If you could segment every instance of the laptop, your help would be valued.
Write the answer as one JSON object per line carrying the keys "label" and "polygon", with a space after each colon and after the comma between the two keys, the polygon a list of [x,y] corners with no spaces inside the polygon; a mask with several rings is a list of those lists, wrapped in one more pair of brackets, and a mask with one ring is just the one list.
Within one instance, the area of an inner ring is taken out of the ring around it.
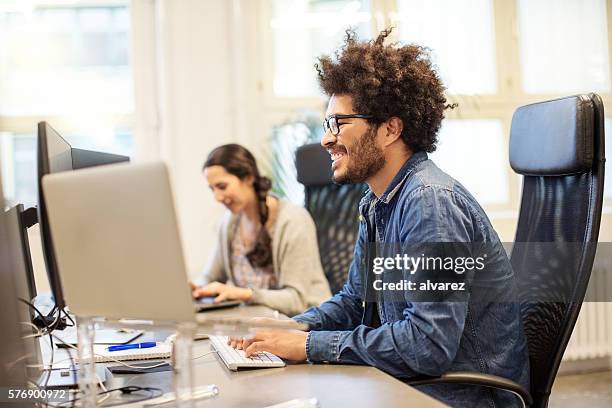
{"label": "laptop", "polygon": [[72,312],[78,316],[101,317],[114,320],[128,319],[149,320],[159,323],[195,322],[210,333],[230,335],[247,335],[252,328],[266,326],[281,329],[295,329],[295,323],[281,321],[260,323],[241,316],[239,311],[231,317],[204,313],[196,313],[187,274],[167,167],[160,162],[137,164],[117,164],[46,175],[42,180],[51,232],[61,281],[65,298]]}
{"label": "laptop", "polygon": [[242,302],[238,300],[227,300],[217,303],[214,302],[215,297],[203,297],[194,300],[194,307],[197,312],[204,312],[206,311],[220,309],[233,307],[240,306]]}
{"label": "laptop", "polygon": [[60,276],[67,303],[76,316],[101,316],[111,319],[143,319],[161,322],[187,322],[196,320],[175,210],[168,172],[163,162],[142,164],[120,164],[48,175],[43,178],[43,188]]}

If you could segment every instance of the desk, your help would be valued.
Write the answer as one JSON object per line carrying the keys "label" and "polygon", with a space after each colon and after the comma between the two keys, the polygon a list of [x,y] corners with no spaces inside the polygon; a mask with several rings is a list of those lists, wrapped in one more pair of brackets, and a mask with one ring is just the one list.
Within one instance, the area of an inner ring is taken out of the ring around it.
{"label": "desk", "polygon": [[[219,387],[220,393],[215,399],[197,401],[196,407],[263,407],[298,398],[316,397],[323,408],[344,406],[357,407],[414,407],[437,408],[445,405],[379,370],[373,367],[361,366],[317,364],[291,364],[282,368],[257,369],[234,372],[228,370],[216,354],[210,354],[194,361],[194,370],[196,385],[215,384]],[[107,383],[107,388],[113,388],[125,385],[135,385],[157,387],[165,392],[173,390],[171,372],[154,373],[133,375],[114,375]],[[206,312],[216,315],[231,316],[273,316],[272,310],[259,306],[237,308]],[[201,340],[194,343],[194,355],[198,356],[210,351],[209,340]]]}
{"label": "desk", "polygon": [[[202,401],[196,406],[225,407],[262,407],[297,398],[316,397],[323,408],[332,407],[417,407],[436,408],[444,405],[415,389],[372,367],[340,365],[324,365],[296,364],[281,368],[261,369],[234,372],[228,371],[216,355],[209,355],[194,363],[195,380],[198,385],[213,383],[219,387],[220,393],[215,399]],[[125,384],[157,387],[167,391],[171,390],[171,377],[169,372],[141,375],[115,375],[109,387],[121,386]],[[201,341],[196,347],[197,353],[209,350],[208,341]]]}

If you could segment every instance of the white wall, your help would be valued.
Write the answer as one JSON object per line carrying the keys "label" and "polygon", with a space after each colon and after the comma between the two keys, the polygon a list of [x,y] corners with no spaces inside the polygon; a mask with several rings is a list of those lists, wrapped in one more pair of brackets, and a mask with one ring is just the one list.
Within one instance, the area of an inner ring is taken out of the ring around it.
{"label": "white wall", "polygon": [[[201,175],[201,166],[208,152],[218,145],[236,140],[232,136],[230,69],[229,2],[225,0],[157,0],[157,2],[133,0],[134,42],[138,54],[133,62],[136,85],[136,137],[140,160],[162,158],[169,164],[188,269],[192,277],[200,271],[208,256],[216,235],[216,225],[224,209],[214,201]],[[141,19],[156,19],[153,26],[142,24]]]}

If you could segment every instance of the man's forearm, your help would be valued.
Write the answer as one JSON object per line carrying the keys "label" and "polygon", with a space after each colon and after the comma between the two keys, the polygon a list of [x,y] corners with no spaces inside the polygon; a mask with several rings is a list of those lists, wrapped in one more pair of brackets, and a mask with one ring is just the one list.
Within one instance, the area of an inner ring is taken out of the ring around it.
{"label": "man's forearm", "polygon": [[306,341],[306,356],[308,361],[314,363],[333,363],[367,365],[376,367],[396,377],[410,377],[419,374],[406,360],[411,361],[411,357],[403,354],[403,346],[397,349],[395,344],[388,344],[378,347],[374,343],[380,343],[375,339],[383,336],[390,340],[390,333],[381,333],[389,331],[387,327],[375,329],[362,325],[353,330],[341,331],[310,331]]}
{"label": "man's forearm", "polygon": [[449,369],[458,348],[460,335],[463,330],[465,315],[463,308],[457,304],[455,308],[446,308],[448,313],[442,314],[436,319],[412,321],[408,319],[381,326],[376,328],[360,325],[352,330],[336,331],[311,331],[306,341],[307,359],[312,362],[326,362],[370,365],[381,369],[396,377],[410,377],[418,374],[431,375],[439,375]]}

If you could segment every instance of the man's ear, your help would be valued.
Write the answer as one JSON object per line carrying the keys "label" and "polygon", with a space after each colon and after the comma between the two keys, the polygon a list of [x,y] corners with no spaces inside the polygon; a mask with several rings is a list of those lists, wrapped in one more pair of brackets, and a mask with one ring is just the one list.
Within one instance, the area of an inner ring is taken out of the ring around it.
{"label": "man's ear", "polygon": [[403,121],[398,117],[394,117],[396,116],[390,118],[382,124],[382,128],[384,132],[384,140],[383,142],[385,147],[390,145],[400,138],[403,130]]}

